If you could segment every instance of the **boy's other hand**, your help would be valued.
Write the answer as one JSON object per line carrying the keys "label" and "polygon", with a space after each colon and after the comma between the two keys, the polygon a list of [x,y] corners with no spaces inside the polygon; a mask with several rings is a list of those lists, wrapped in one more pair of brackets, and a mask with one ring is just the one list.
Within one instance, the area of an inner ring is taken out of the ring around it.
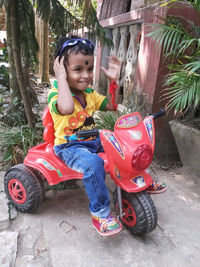
{"label": "boy's other hand", "polygon": [[66,71],[64,64],[64,57],[61,58],[60,63],[59,61],[59,57],[57,57],[54,62],[54,66],[53,67],[56,79],[61,78],[65,78],[66,80],[67,76]]}
{"label": "boy's other hand", "polygon": [[120,76],[121,64],[121,60],[116,56],[112,55],[111,57],[108,57],[108,69],[106,69],[103,67],[101,67],[102,71],[104,72],[106,76],[110,81],[110,82],[115,81],[117,81],[118,80]]}

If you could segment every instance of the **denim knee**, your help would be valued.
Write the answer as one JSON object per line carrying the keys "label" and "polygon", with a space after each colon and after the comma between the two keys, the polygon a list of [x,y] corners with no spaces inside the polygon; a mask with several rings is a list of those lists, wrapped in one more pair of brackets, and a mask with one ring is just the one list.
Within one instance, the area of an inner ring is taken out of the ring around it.
{"label": "denim knee", "polygon": [[104,163],[103,159],[96,155],[91,159],[91,160],[87,167],[84,171],[84,175],[83,180],[86,180],[93,177],[93,175],[97,176],[98,178],[99,176],[103,178],[103,180],[105,179],[105,175],[106,175],[104,167]]}

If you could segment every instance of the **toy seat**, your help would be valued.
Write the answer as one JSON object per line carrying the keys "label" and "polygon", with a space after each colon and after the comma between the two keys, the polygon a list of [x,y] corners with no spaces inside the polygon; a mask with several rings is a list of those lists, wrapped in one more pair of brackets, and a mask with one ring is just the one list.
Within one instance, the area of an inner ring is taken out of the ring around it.
{"label": "toy seat", "polygon": [[[54,134],[54,125],[52,117],[49,110],[48,105],[44,110],[42,118],[43,122],[43,126],[45,127],[43,134],[43,138],[45,142],[53,146],[54,144],[55,135]],[[109,170],[107,158],[105,153],[101,153],[97,154],[104,160],[104,166],[107,173],[109,172]],[[54,154],[53,148],[51,148],[51,150]]]}
{"label": "toy seat", "polygon": [[49,110],[48,106],[47,106],[44,111],[42,117],[43,122],[43,126],[45,127],[43,134],[43,138],[45,142],[50,144],[54,145],[54,138],[55,140],[54,131],[54,125],[52,117],[49,111]]}
{"label": "toy seat", "polygon": [[[43,125],[45,128],[43,134],[43,138],[45,142],[29,149],[27,155],[24,160],[24,164],[40,171],[44,176],[50,185],[53,185],[67,180],[76,179],[83,179],[83,174],[75,171],[67,167],[62,160],[58,158],[55,154],[53,149],[55,136],[54,133],[54,127],[53,120],[48,107],[44,111],[42,118],[43,120]],[[101,153],[98,155],[104,159],[104,164],[106,172],[108,172],[108,165],[107,158],[105,153]]]}

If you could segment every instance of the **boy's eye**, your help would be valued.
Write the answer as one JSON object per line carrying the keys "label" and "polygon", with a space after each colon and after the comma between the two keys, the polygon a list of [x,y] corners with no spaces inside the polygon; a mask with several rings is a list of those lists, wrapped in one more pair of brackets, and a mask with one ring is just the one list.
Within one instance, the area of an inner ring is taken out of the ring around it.
{"label": "boy's eye", "polygon": [[81,71],[81,67],[78,67],[73,70],[77,71]]}
{"label": "boy's eye", "polygon": [[93,71],[93,66],[88,69],[91,73]]}

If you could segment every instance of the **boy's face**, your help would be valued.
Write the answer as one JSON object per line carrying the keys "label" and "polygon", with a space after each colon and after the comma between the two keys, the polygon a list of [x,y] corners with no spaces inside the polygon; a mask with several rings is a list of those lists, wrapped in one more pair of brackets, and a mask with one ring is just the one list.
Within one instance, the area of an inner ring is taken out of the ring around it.
{"label": "boy's face", "polygon": [[92,55],[84,55],[81,53],[77,53],[79,54],[71,54],[68,58],[68,63],[64,66],[66,66],[67,79],[69,86],[72,91],[81,91],[85,90],[92,81],[93,80],[93,76],[94,56]]}

